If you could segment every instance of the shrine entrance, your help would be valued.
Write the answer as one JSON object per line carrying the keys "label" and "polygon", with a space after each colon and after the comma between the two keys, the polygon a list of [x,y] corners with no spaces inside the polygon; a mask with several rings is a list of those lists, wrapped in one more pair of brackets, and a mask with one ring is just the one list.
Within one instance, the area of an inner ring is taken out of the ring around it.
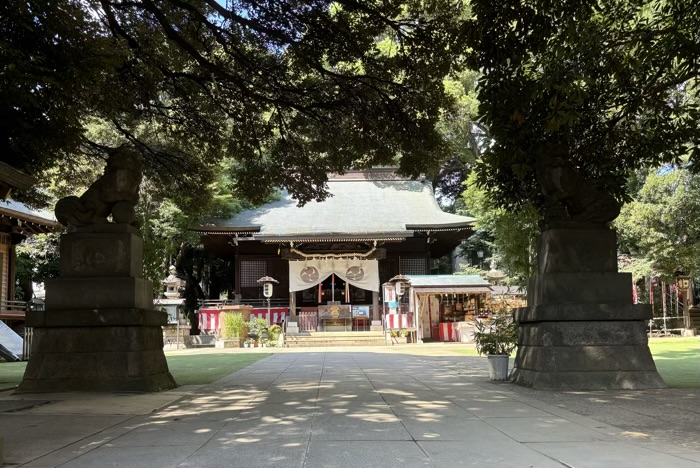
{"label": "shrine entrance", "polygon": [[370,327],[372,311],[372,292],[352,285],[334,274],[332,274],[316,286],[297,292],[297,302],[300,306],[298,313],[298,322],[299,330],[305,332],[315,331],[322,332],[370,331]]}

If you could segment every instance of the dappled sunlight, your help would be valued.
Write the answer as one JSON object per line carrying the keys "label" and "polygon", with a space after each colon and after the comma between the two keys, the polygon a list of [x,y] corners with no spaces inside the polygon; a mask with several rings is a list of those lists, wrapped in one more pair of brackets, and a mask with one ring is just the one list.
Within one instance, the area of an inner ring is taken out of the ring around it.
{"label": "dappled sunlight", "polygon": [[421,409],[434,409],[439,410],[447,408],[452,404],[448,401],[435,401],[413,400],[407,400],[402,402],[403,405],[407,405],[414,406]]}
{"label": "dappled sunlight", "polygon": [[263,440],[262,438],[240,437],[242,438],[226,439],[220,439],[220,440],[223,444],[230,443],[250,443],[259,442]]}
{"label": "dappled sunlight", "polygon": [[286,383],[278,387],[276,387],[285,391],[292,392],[298,392],[313,391],[318,390],[318,383],[298,382],[299,383]]}
{"label": "dappled sunlight", "polygon": [[626,431],[625,431],[620,433],[620,435],[637,439],[643,439],[650,438],[650,435],[645,433],[640,432]]}
{"label": "dappled sunlight", "polygon": [[385,388],[378,388],[377,391],[378,392],[385,395],[393,395],[405,397],[410,397],[415,395],[415,393],[403,391],[404,390]]}
{"label": "dappled sunlight", "polygon": [[362,420],[367,422],[380,423],[396,422],[398,421],[397,417],[393,414],[385,413],[377,413],[361,412],[356,413],[352,413],[347,415],[348,417]]}
{"label": "dappled sunlight", "polygon": [[209,389],[202,389],[151,416],[148,423],[139,429],[142,433],[162,431],[184,431],[191,437],[203,437],[220,446],[229,448],[277,441],[277,447],[304,448],[313,430],[327,440],[408,440],[407,427],[411,427],[417,436],[426,440],[444,440],[447,435],[440,427],[446,423],[451,430],[455,421],[476,418],[464,408],[468,406],[491,405],[508,400],[507,395],[475,384],[459,373],[458,363],[465,358],[421,358],[420,362],[413,362],[415,357],[393,355],[389,361],[383,354],[351,352],[329,358],[321,353],[293,353],[276,354],[220,381]]}
{"label": "dappled sunlight", "polygon": [[297,442],[293,443],[286,443],[280,445],[283,447],[300,447],[303,445],[300,443],[296,443]]}
{"label": "dappled sunlight", "polygon": [[304,402],[300,401],[287,401],[280,404],[282,404],[286,406],[299,406],[304,407],[308,404],[312,404],[314,402],[313,400],[309,400]]}
{"label": "dappled sunlight", "polygon": [[470,401],[477,402],[487,403],[491,403],[505,401],[514,401],[510,397],[503,395],[491,395],[489,396],[482,396],[470,398]]}

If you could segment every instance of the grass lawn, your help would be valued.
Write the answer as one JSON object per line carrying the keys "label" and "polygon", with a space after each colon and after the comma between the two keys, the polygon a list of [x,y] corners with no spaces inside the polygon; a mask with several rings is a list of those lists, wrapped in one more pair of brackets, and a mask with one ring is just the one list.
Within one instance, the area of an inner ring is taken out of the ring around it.
{"label": "grass lawn", "polygon": [[[674,388],[700,388],[700,337],[686,338],[653,338],[648,341],[658,371],[669,387]],[[463,348],[453,350],[457,353],[472,356],[478,356],[475,349],[468,349]]]}
{"label": "grass lawn", "polygon": [[700,338],[695,337],[691,338],[653,338],[649,340],[649,345],[657,367],[658,371],[669,387],[676,388],[700,388]]}
{"label": "grass lawn", "polygon": [[[167,355],[166,357],[170,371],[178,385],[196,385],[207,384],[232,373],[270,355],[269,353],[240,354],[224,353],[213,353],[209,354]],[[20,384],[27,362],[0,362],[0,391],[13,388]]]}
{"label": "grass lawn", "polygon": [[0,391],[10,389],[16,387],[22,379],[27,362],[0,362]]}
{"label": "grass lawn", "polygon": [[208,353],[206,354],[176,355],[168,355],[166,356],[171,374],[179,385],[202,384],[208,384],[247,366],[261,359],[270,355],[269,353],[253,353],[249,354],[243,353],[238,354],[226,353]]}

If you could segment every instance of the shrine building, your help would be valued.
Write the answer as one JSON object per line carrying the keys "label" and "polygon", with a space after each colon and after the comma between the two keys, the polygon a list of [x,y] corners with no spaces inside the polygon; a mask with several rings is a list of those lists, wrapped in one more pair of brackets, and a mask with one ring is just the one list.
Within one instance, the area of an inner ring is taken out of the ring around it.
{"label": "shrine building", "polygon": [[[234,264],[232,287],[242,303],[254,305],[260,316],[267,308],[259,278],[271,277],[277,280],[272,292],[270,322],[296,322],[301,331],[344,331],[368,329],[369,322],[382,320],[389,307],[408,308],[409,304],[399,304],[387,295],[386,284],[397,275],[429,276],[434,261],[453,252],[460,242],[472,234],[473,218],[443,212],[438,205],[431,183],[426,179],[412,180],[398,175],[391,169],[375,169],[370,171],[352,171],[329,178],[328,190],[331,195],[323,202],[312,201],[301,207],[285,191],[277,201],[240,212],[230,219],[217,219],[195,228],[200,233],[205,250]],[[215,327],[203,308],[199,325],[205,330]],[[477,277],[476,285],[481,293],[488,284]],[[415,323],[408,323],[407,328],[415,328]],[[430,337],[427,329],[423,336]]]}

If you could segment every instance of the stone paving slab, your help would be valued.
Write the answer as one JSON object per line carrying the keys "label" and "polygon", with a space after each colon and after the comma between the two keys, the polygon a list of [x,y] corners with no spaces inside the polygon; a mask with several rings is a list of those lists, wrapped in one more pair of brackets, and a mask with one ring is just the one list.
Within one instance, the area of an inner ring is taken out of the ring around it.
{"label": "stone paving slab", "polygon": [[435,466],[429,457],[415,442],[408,441],[330,441],[314,439],[310,443],[307,462],[304,466],[308,468],[376,467],[398,468],[431,467]]}
{"label": "stone paving slab", "polygon": [[[440,467],[469,466],[527,467],[646,466],[700,467],[700,452],[695,442],[700,440],[697,416],[700,400],[696,392],[577,392],[569,394],[536,391],[488,381],[484,358],[432,353],[416,345],[417,353],[352,348],[347,350],[283,350],[208,386],[183,388],[159,394],[70,394],[29,397],[50,402],[12,412],[0,412],[0,433],[4,438],[7,466],[229,467],[234,466],[319,467]],[[675,432],[663,407],[670,406],[669,414],[681,417],[683,433]],[[23,400],[0,393],[0,402]]]}
{"label": "stone paving slab", "polygon": [[566,466],[544,455],[506,437],[507,438],[499,438],[480,440],[478,444],[464,441],[419,441],[419,445],[429,456],[434,466],[441,467],[466,467],[483,468],[487,467],[510,468],[521,468],[525,467],[540,468],[562,468]]}
{"label": "stone paving slab", "polygon": [[604,467],[627,468],[638,468],[642,466],[650,467],[697,468],[697,462],[642,448],[620,441],[598,441],[594,442],[537,443],[533,444],[527,444],[527,446],[547,456],[577,468],[593,468]]}
{"label": "stone paving slab", "polygon": [[6,400],[4,401],[0,401],[0,413],[9,413],[17,411],[26,410],[37,406],[51,403],[51,400]]}
{"label": "stone paving slab", "polygon": [[0,415],[0,434],[4,439],[4,455],[6,465],[27,463],[44,455],[61,449],[128,420],[129,416],[119,415],[82,415],[78,416],[62,414],[56,415],[34,415],[17,412]]}

